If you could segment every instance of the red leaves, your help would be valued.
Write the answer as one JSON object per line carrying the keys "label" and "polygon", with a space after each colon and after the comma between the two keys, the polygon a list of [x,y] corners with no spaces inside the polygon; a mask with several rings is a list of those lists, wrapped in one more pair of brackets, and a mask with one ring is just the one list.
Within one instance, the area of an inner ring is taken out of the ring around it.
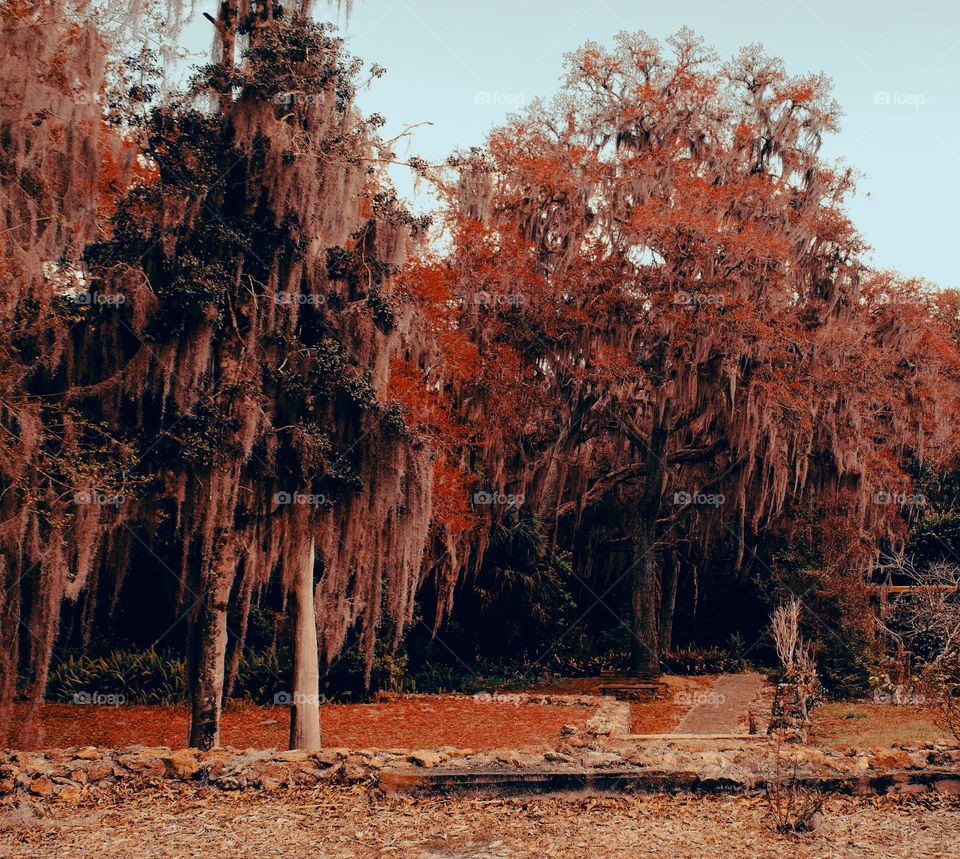
{"label": "red leaves", "polygon": [[[549,442],[531,449],[530,423],[544,428],[543,440],[576,434],[581,448],[563,453],[568,483],[580,493],[635,457],[654,432],[668,432],[667,449],[721,450],[715,461],[673,467],[666,486],[697,486],[736,463],[722,488],[733,502],[714,514],[719,519],[748,514],[754,524],[778,516],[791,493],[845,491],[845,502],[874,539],[899,533],[889,511],[870,506],[871,493],[889,483],[906,485],[901,466],[907,456],[945,450],[956,431],[943,431],[943,416],[958,414],[957,302],[936,308],[911,286],[892,279],[866,279],[858,256],[864,247],[841,207],[853,181],[819,160],[817,136],[832,127],[833,107],[824,77],[788,78],[780,63],[750,49],[722,69],[691,34],[680,34],[671,63],[648,38],[621,36],[613,52],[591,44],[570,58],[570,78],[553,107],[538,106],[491,135],[488,150],[473,157],[486,179],[483,200],[451,199],[456,211],[481,220],[455,220],[448,266],[449,297],[459,308],[456,325],[477,347],[494,387],[479,394],[498,404],[521,398],[531,406],[534,421],[506,422],[524,449],[524,474],[550,473],[559,455]],[[471,290],[523,292],[526,302],[470,308]],[[669,402],[677,432],[656,422],[663,402]],[[600,470],[589,459],[600,448],[613,456]],[[511,443],[501,438],[485,444],[489,455]],[[513,378],[505,371],[509,354],[519,361]],[[848,536],[859,546],[860,524]],[[585,418],[582,403],[597,403]]]}

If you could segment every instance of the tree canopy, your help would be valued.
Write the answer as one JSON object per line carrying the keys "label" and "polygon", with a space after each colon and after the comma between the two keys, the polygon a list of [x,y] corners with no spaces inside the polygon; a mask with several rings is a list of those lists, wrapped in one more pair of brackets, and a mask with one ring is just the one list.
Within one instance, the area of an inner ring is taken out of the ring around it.
{"label": "tree canopy", "polygon": [[845,212],[853,173],[823,160],[820,142],[837,126],[838,108],[822,75],[793,77],[753,45],[725,64],[688,30],[661,44],[643,34],[621,34],[610,49],[590,42],[569,57],[562,89],[494,130],[483,147],[455,154],[445,166],[412,165],[440,189],[444,205],[435,220],[413,214],[392,188],[384,168],[394,160],[377,116],[363,117],[353,102],[365,70],[306,8],[223,3],[215,20],[218,54],[180,93],[161,90],[157,55],[146,49],[123,61],[103,32],[62,3],[5,3],[0,42],[9,58],[0,74],[0,255],[3,325],[0,337],[0,701],[5,731],[17,695],[39,706],[64,610],[80,615],[83,642],[128,595],[130,576],[168,578],[161,625],[184,623],[195,746],[216,745],[220,709],[244,649],[251,607],[278,594],[281,611],[297,617],[296,655],[331,660],[356,638],[368,681],[377,645],[399,645],[427,581],[441,622],[460,583],[489,570],[562,559],[580,580],[627,581],[633,670],[657,671],[669,644],[679,568],[700,566],[722,551],[730,570],[741,569],[762,539],[830,527],[837,575],[864,578],[878,553],[903,541],[912,467],[948,469],[956,457],[959,372],[955,299],[864,263],[865,245]]}

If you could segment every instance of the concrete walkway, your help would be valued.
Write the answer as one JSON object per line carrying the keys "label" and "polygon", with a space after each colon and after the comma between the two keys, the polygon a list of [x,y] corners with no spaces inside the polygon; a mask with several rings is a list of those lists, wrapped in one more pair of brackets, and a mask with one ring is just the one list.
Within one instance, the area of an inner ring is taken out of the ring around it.
{"label": "concrete walkway", "polygon": [[759,694],[767,678],[758,673],[745,672],[744,673],[720,675],[710,689],[694,694],[693,707],[681,720],[674,731],[678,734],[745,734],[750,705]]}

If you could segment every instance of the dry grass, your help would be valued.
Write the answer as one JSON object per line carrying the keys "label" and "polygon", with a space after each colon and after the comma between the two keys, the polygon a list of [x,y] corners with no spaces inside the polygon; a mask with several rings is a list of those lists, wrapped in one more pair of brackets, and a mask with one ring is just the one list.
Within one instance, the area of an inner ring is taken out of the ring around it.
{"label": "dry grass", "polygon": [[98,859],[201,856],[270,858],[288,856],[342,857],[391,857],[395,859],[478,859],[561,858],[690,857],[776,859],[783,857],[882,857],[955,856],[960,837],[960,803],[944,797],[831,799],[824,808],[822,822],[812,834],[780,835],[775,832],[765,800],[758,797],[682,797],[631,795],[607,796],[562,795],[504,799],[389,799],[364,789],[327,787],[319,790],[264,793],[187,790],[144,791],[98,807],[55,804],[29,811],[8,806],[0,812],[0,855],[12,857],[55,856],[59,859],[94,856]]}
{"label": "dry grass", "polygon": [[828,703],[812,710],[812,740],[814,744],[833,747],[891,747],[902,743],[931,742],[946,737],[946,732],[935,724],[934,714],[924,708],[895,705],[859,703]]}

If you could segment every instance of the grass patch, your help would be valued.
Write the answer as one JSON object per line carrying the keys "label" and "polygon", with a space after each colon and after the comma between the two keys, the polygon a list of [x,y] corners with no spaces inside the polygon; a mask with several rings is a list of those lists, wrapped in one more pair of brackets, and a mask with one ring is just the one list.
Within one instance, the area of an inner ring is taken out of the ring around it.
{"label": "grass patch", "polygon": [[931,742],[945,737],[945,731],[936,725],[933,713],[924,708],[883,704],[842,702],[823,704],[812,711],[812,743],[834,747],[888,747],[906,743],[922,743]]}

